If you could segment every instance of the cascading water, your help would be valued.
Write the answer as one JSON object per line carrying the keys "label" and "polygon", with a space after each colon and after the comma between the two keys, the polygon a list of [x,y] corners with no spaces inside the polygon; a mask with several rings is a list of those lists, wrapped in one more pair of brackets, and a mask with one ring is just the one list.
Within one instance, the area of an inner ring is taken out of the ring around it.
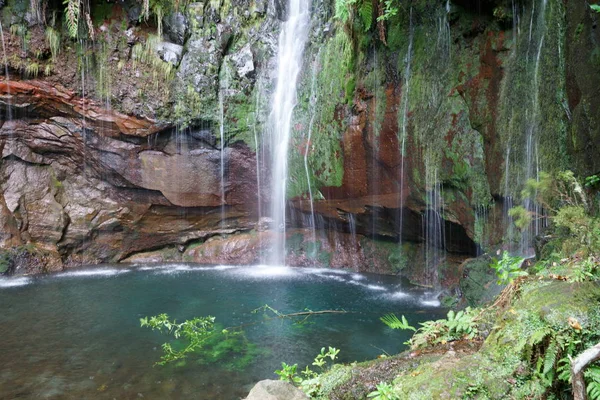
{"label": "cascading water", "polygon": [[293,111],[297,102],[297,86],[298,76],[302,65],[304,48],[308,38],[310,15],[310,2],[303,0],[289,0],[288,7],[288,20],[283,24],[279,38],[277,64],[277,83],[272,102],[272,108],[269,117],[269,130],[271,141],[272,162],[271,169],[271,188],[272,194],[271,213],[274,228],[277,232],[275,240],[271,264],[283,264],[285,260],[285,244],[287,173],[287,162],[289,142],[291,134],[291,124]]}

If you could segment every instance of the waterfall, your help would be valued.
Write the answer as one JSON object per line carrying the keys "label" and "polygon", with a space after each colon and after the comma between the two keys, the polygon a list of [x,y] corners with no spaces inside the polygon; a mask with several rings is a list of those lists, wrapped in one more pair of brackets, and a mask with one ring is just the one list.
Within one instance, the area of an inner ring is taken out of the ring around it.
{"label": "waterfall", "polygon": [[271,214],[273,221],[273,226],[277,233],[273,249],[272,264],[285,264],[285,245],[287,160],[289,143],[291,132],[291,124],[293,111],[297,102],[297,85],[298,77],[302,64],[303,51],[308,38],[310,1],[302,0],[289,0],[288,7],[288,20],[282,24],[278,45],[277,68],[277,81],[272,103],[272,107],[269,117],[269,125],[271,140],[271,189],[272,193]]}

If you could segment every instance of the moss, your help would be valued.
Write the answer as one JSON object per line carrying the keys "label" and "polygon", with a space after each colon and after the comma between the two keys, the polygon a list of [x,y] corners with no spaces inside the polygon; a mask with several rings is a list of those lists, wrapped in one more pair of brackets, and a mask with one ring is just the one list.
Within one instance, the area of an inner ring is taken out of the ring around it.
{"label": "moss", "polygon": [[[341,186],[344,174],[343,155],[340,141],[347,125],[345,105],[348,101],[347,94],[353,90],[351,82],[354,78],[354,70],[355,56],[352,43],[343,29],[336,29],[334,35],[323,44],[308,48],[305,60],[306,65],[300,78],[298,97],[298,104],[295,111],[288,161],[289,168],[288,197],[293,197],[306,195],[310,184],[313,193],[317,193],[320,187]],[[307,159],[309,176],[307,180],[304,162],[304,157],[308,147]],[[310,99],[317,99],[320,107],[315,107]],[[311,140],[308,144],[308,132],[311,132]]]}

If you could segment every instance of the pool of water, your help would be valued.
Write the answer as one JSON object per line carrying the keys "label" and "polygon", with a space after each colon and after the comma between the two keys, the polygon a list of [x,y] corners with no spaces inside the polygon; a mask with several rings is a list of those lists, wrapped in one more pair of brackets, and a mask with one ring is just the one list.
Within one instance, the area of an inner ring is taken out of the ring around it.
{"label": "pool of water", "polygon": [[[298,363],[300,369],[309,364],[324,345],[340,348],[339,362],[364,361],[386,352],[392,354],[404,349],[409,333],[389,329],[379,321],[379,317],[390,312],[406,316],[412,325],[445,314],[430,294],[402,284],[397,278],[331,270],[299,269],[280,267],[205,267],[178,263],[178,265],[142,266],[127,269],[108,266],[77,270],[47,276],[0,279],[0,399],[238,399],[245,396],[255,381],[267,378],[277,379],[273,371],[281,367],[281,362]],[[200,365],[190,356],[185,365],[154,366],[162,354],[160,345],[169,338],[140,326],[139,318],[165,313],[180,321],[197,316],[213,315],[225,327],[245,324],[245,335],[259,350],[259,355],[243,370],[227,369],[222,364]],[[266,304],[283,313],[311,310],[346,310],[347,314],[327,314],[312,316],[303,325],[287,320],[265,321],[264,314],[251,312]]]}

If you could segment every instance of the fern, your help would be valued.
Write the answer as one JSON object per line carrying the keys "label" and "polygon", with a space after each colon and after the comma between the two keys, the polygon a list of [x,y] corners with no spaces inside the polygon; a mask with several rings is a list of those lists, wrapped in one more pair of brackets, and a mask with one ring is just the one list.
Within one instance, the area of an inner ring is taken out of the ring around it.
{"label": "fern", "polygon": [[600,399],[600,366],[592,365],[584,372],[584,376],[586,381],[586,388],[588,396],[592,400],[596,400]]}
{"label": "fern", "polygon": [[372,0],[363,0],[358,11],[360,17],[365,28],[365,32],[367,32],[371,29],[373,21],[373,5]]}
{"label": "fern", "polygon": [[553,332],[552,328],[546,325],[545,325],[540,328],[539,328],[532,333],[529,339],[529,345],[534,346],[542,342],[545,338],[553,333]]}
{"label": "fern", "polygon": [[65,12],[65,18],[67,27],[70,37],[75,38],[77,37],[78,28],[80,12],[80,0],[63,0],[66,7]]}
{"label": "fern", "polygon": [[397,329],[417,331],[414,327],[409,325],[407,320],[403,314],[401,320],[394,314],[390,313],[380,318],[381,321],[389,327],[393,329]]}
{"label": "fern", "polygon": [[556,363],[556,360],[560,350],[559,343],[555,340],[551,340],[551,341],[546,350],[544,358],[544,367],[542,373],[545,375],[552,371]]}

